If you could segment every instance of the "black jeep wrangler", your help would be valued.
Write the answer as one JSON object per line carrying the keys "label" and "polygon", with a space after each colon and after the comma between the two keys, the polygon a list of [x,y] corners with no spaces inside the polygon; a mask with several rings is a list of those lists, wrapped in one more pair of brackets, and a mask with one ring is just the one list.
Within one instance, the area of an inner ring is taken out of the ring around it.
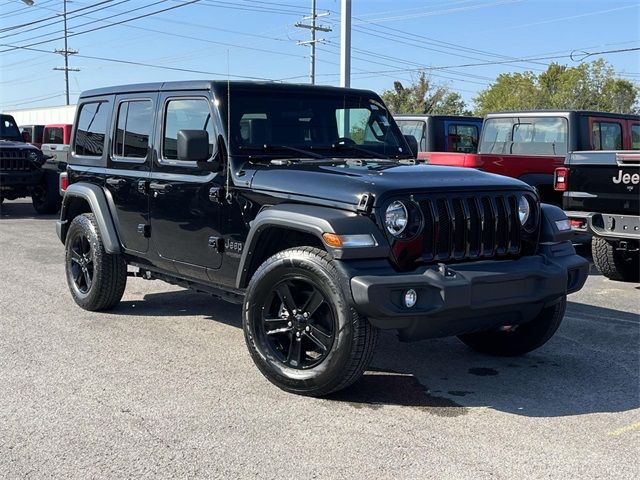
{"label": "black jeep wrangler", "polygon": [[33,205],[37,212],[43,214],[57,213],[61,204],[61,197],[59,191],[59,171],[46,168],[46,158],[38,148],[25,142],[13,117],[5,114],[0,114],[0,204],[6,199],[11,200],[23,197],[31,196]]}
{"label": "black jeep wrangler", "polygon": [[[637,282],[640,278],[640,151],[585,151],[569,153],[565,161],[565,167],[557,168],[555,174],[555,189],[563,193],[563,205],[573,230],[578,234],[586,233],[593,236],[591,244],[594,263],[603,275],[613,280]],[[640,146],[640,123],[633,129],[635,145]]]}
{"label": "black jeep wrangler", "polygon": [[66,248],[66,276],[73,299],[85,310],[104,310],[116,306],[122,297],[128,275],[161,280],[243,303],[243,326],[247,344],[256,365],[269,380],[286,391],[309,395],[324,395],[348,386],[362,374],[372,357],[378,329],[397,329],[404,340],[456,335],[474,350],[499,355],[520,355],[541,346],[553,335],[563,318],[567,294],[582,288],[587,275],[588,263],[574,253],[566,216],[557,206],[541,205],[534,189],[517,180],[474,170],[416,164],[408,139],[404,138],[378,95],[364,90],[263,83],[199,81],[125,86],[88,91],[81,95],[73,136],[66,190],[57,231]]}

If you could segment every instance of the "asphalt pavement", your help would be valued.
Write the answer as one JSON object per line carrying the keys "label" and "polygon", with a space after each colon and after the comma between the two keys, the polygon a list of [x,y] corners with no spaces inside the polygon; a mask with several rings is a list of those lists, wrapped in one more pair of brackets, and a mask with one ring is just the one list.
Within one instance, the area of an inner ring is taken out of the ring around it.
{"label": "asphalt pavement", "polygon": [[4,202],[0,212],[0,478],[261,478],[466,479],[581,478],[631,479],[640,476],[640,285],[606,280],[594,268],[583,291],[570,296],[566,318],[554,338],[542,348],[522,358],[495,358],[473,353],[454,338],[402,344],[393,333],[382,334],[370,371],[355,385],[324,400],[286,394],[269,383],[253,365],[244,343],[239,306],[158,282],[130,277],[122,303],[110,313],[86,313],[73,303],[64,278],[63,247],[55,235],[54,216],[38,216],[28,201]]}

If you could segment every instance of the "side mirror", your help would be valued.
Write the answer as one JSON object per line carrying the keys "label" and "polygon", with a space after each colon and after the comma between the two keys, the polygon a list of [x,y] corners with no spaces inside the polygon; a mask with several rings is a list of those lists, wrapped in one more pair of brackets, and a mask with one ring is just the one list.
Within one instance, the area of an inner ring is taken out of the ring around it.
{"label": "side mirror", "polygon": [[177,135],[177,156],[179,161],[204,162],[209,159],[211,155],[209,149],[209,141],[208,132],[204,130],[180,130]]}
{"label": "side mirror", "polygon": [[412,135],[403,135],[405,140],[409,147],[414,158],[418,158],[418,149],[419,151],[418,143],[417,139]]}
{"label": "side mirror", "polygon": [[25,143],[30,143],[31,141],[31,136],[28,131],[23,131],[22,134],[22,138]]}

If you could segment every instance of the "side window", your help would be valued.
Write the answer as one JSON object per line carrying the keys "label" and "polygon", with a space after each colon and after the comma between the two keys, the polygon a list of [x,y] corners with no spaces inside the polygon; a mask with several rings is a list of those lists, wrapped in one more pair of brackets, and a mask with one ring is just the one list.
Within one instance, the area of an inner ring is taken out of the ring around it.
{"label": "side window", "polygon": [[419,151],[423,152],[426,151],[426,122],[419,120],[396,120],[397,123],[403,135],[411,135],[415,137],[418,142],[419,146]]}
{"label": "side window", "polygon": [[94,156],[98,157],[102,156],[106,131],[109,110],[107,102],[95,102],[82,104],[78,116],[74,148],[75,155]]}
{"label": "side window", "polygon": [[63,128],[53,127],[45,129],[45,137],[42,143],[53,144],[63,144]]}
{"label": "side window", "polygon": [[113,154],[118,157],[125,158],[143,159],[147,157],[149,146],[149,141],[152,125],[152,102],[148,100],[136,100],[134,101],[127,101],[120,103],[118,110],[117,123]]}
{"label": "side window", "polygon": [[206,130],[209,135],[209,152],[213,156],[215,149],[215,144],[216,138],[213,129],[213,124],[208,99],[204,98],[184,98],[180,99],[172,99],[167,102],[165,109],[164,127],[163,129],[164,135],[162,149],[162,155],[164,159],[177,160],[177,135],[180,130]]}
{"label": "side window", "polygon": [[622,127],[620,123],[614,122],[610,122],[594,121],[592,124],[592,148],[595,150],[622,150]]}
{"label": "side window", "polygon": [[478,144],[478,129],[475,125],[461,124],[451,124],[448,128],[448,151],[452,152],[473,153],[477,152]]}
{"label": "side window", "polygon": [[631,124],[631,141],[632,143],[631,148],[634,150],[640,150],[640,124]]}

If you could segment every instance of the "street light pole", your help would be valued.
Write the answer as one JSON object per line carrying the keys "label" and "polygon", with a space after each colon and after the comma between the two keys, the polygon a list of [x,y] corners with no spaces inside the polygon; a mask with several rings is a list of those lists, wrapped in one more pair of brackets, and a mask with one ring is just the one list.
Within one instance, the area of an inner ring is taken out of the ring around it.
{"label": "street light pole", "polygon": [[351,61],[351,0],[342,0],[341,7],[341,17],[340,68],[340,87],[350,87]]}

